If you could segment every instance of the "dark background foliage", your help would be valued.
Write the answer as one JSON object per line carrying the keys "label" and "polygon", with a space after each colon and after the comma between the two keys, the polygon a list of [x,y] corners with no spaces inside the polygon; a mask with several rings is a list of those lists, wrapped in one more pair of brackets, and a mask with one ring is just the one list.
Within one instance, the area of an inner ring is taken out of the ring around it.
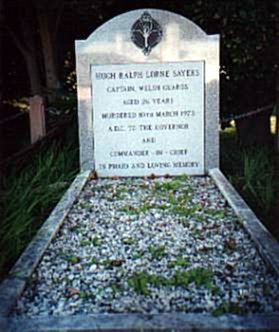
{"label": "dark background foliage", "polygon": [[[154,0],[146,1],[128,1],[112,0],[96,1],[84,0],[76,1],[72,0],[26,1],[14,0],[4,2],[4,25],[10,29],[5,28],[3,33],[4,43],[3,61],[4,79],[4,98],[11,98],[30,94],[28,74],[23,56],[8,30],[12,30],[17,39],[27,48],[31,48],[30,41],[22,29],[24,25],[30,24],[37,54],[42,84],[46,88],[46,75],[43,63],[43,51],[39,34],[41,29],[39,12],[43,11],[48,21],[48,30],[53,34],[51,43],[54,50],[53,55],[58,72],[59,81],[63,81],[65,59],[70,54],[74,57],[74,40],[87,38],[96,28],[114,16],[133,9],[147,7],[166,9],[185,16],[196,23],[209,34],[219,33],[221,37],[221,100],[222,104],[221,110],[224,114],[245,112],[250,109],[275,100],[275,79],[278,66],[276,54],[276,26],[278,18],[276,14],[275,1],[245,0],[224,1],[218,0],[175,1]],[[38,10],[36,3],[41,3]]]}
{"label": "dark background foliage", "polygon": [[[151,0],[147,1],[102,0],[29,0],[25,1],[17,0],[4,1],[0,0],[1,38],[3,49],[0,60],[2,65],[0,105],[0,119],[9,115],[13,110],[2,101],[38,94],[45,96],[49,104],[57,103],[57,97],[69,93],[69,87],[73,88],[75,63],[74,54],[74,40],[79,39],[85,39],[99,26],[111,18],[124,12],[139,8],[156,8],[168,10],[184,16],[193,21],[209,34],[221,34],[220,74],[221,102],[220,112],[223,119],[231,115],[240,114],[264,105],[276,103],[276,77],[278,77],[278,22],[279,18],[277,14],[278,6],[274,0],[242,0],[204,0],[182,1]],[[244,144],[272,144],[269,122],[270,111],[261,116],[237,123],[239,140]]]}

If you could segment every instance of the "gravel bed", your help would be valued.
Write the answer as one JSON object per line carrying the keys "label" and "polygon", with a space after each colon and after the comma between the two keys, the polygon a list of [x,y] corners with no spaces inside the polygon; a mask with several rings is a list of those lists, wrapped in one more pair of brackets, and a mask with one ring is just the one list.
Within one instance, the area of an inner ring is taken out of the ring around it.
{"label": "gravel bed", "polygon": [[259,255],[253,243],[238,221],[232,210],[209,177],[182,177],[173,178],[145,179],[108,179],[90,180],[77,200],[59,232],[50,245],[18,303],[15,314],[32,316],[43,315],[63,315],[87,313],[130,313],[191,312],[210,313],[217,315],[224,313],[244,314],[279,311],[279,286],[277,278],[269,271]]}

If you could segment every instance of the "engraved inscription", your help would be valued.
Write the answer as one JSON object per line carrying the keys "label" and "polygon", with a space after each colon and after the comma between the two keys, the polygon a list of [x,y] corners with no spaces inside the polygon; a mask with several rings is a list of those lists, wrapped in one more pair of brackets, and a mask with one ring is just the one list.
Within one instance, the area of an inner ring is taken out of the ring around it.
{"label": "engraved inscription", "polygon": [[194,174],[204,174],[204,66],[202,61],[188,61],[190,62],[155,64],[137,64],[100,66],[92,66],[92,93],[99,98],[93,98],[93,116],[95,144],[94,153],[95,169],[99,176],[147,176],[151,174],[162,175],[166,174],[177,175],[185,173]]}

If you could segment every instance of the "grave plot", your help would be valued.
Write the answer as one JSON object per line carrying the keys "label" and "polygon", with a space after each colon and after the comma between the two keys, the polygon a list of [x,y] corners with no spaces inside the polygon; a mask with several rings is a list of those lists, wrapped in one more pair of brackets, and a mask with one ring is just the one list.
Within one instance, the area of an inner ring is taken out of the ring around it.
{"label": "grave plot", "polygon": [[150,178],[117,178],[92,180],[89,171],[79,175],[11,271],[9,276],[1,285],[0,324],[2,331],[93,330],[118,329],[122,330],[169,329],[206,330],[210,328],[235,330],[276,329],[278,325],[278,245],[235,191],[219,170],[210,170],[210,176],[194,177],[189,176]]}
{"label": "grave plot", "polygon": [[3,331],[78,330],[185,329],[275,329],[278,325],[278,298],[279,250],[276,242],[225,178],[219,169],[219,134],[218,130],[219,110],[219,36],[209,36],[192,22],[181,16],[161,10],[149,9],[129,12],[116,17],[99,28],[86,41],[77,41],[76,46],[79,116],[80,162],[81,172],[0,287],[0,326]]}
{"label": "grave plot", "polygon": [[29,281],[26,289],[17,304],[16,314],[32,316],[52,316],[100,313],[137,313],[154,314],[171,312],[225,314],[276,313],[279,309],[279,287],[277,277],[269,271],[257,251],[253,242],[242,227],[234,213],[209,177],[182,177],[168,179],[106,179],[89,181],[69,213],[61,229],[44,254],[41,262]]}

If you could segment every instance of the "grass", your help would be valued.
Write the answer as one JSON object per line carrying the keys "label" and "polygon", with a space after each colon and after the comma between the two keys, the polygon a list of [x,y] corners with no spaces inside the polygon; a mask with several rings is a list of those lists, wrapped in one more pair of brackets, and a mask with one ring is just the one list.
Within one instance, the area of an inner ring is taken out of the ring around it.
{"label": "grass", "polygon": [[236,303],[230,302],[225,302],[213,310],[212,314],[214,315],[212,316],[218,316],[229,313],[232,314],[240,315],[244,315],[246,312],[245,308],[243,308]]}
{"label": "grass", "polygon": [[178,256],[177,256],[175,260],[169,261],[169,263],[167,265],[168,268],[182,267],[183,268],[187,267],[189,264],[189,263],[186,258],[180,255]]}
{"label": "grass", "polygon": [[166,192],[178,190],[181,186],[182,185],[180,181],[178,180],[171,180],[171,181],[163,183],[157,182],[155,184],[155,190],[158,191],[168,191]]}
{"label": "grass", "polygon": [[81,259],[77,256],[69,252],[61,252],[60,255],[60,257],[67,261],[68,263],[75,264],[79,262],[80,260]]}
{"label": "grass", "polygon": [[152,245],[148,247],[148,250],[151,255],[152,259],[159,259],[166,255],[165,250],[165,246],[154,246]]}
{"label": "grass", "polygon": [[63,148],[58,143],[52,143],[46,150],[42,150],[25,169],[18,174],[15,168],[3,181],[3,193],[0,199],[2,213],[2,217],[0,223],[0,248],[1,252],[0,261],[0,277],[3,277],[14,263],[22,251],[27,245],[35,234],[39,227],[61,197],[74,178],[78,170],[77,157],[77,150],[73,144],[71,144]]}
{"label": "grass", "polygon": [[90,240],[81,240],[80,242],[80,246],[85,247],[83,246],[88,246],[92,245],[96,247],[100,246],[101,244],[101,239],[97,237],[95,237]]}
{"label": "grass", "polygon": [[134,273],[128,280],[128,286],[134,290],[138,294],[144,295],[148,296],[150,294],[149,285],[157,288],[161,286],[174,286],[187,287],[192,283],[199,288],[203,286],[211,291],[216,292],[217,288],[212,282],[213,274],[211,270],[200,267],[195,268],[191,269],[185,271],[177,270],[172,277],[168,278],[158,275],[150,274],[146,272],[142,271]]}
{"label": "grass", "polygon": [[234,128],[228,128],[221,133],[221,168],[224,173],[240,193],[259,218],[269,229],[278,240],[279,238],[279,217],[278,213],[279,209],[278,203],[279,191],[279,173],[276,171],[278,162],[277,158],[274,152],[267,148],[261,147],[255,147],[248,150],[238,148],[236,133]]}

